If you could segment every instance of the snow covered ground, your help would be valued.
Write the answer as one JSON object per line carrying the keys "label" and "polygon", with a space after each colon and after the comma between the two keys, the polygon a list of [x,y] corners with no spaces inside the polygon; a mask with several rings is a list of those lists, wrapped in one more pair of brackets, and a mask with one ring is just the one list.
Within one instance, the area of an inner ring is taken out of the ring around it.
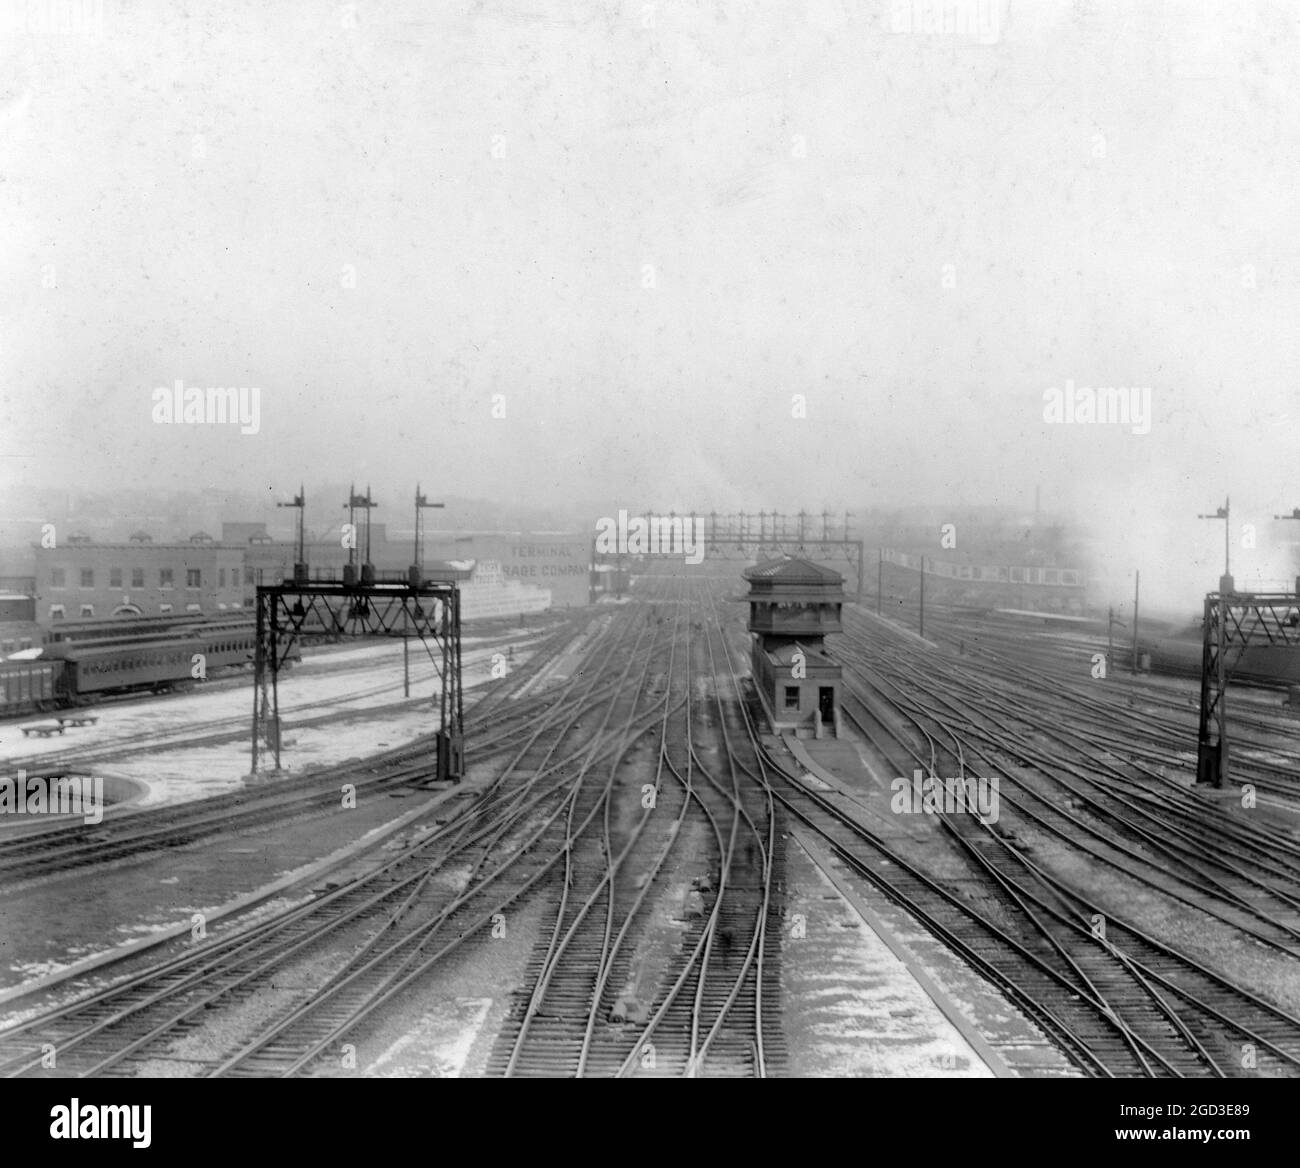
{"label": "snow covered ground", "polygon": [[[151,699],[107,703],[89,708],[99,722],[47,738],[24,738],[19,726],[50,719],[41,715],[0,726],[0,775],[14,775],[19,758],[30,764],[38,756],[116,750],[121,754],[86,766],[92,773],[119,775],[145,784],[149,791],[135,806],[153,805],[204,797],[275,780],[263,774],[250,780],[250,741],[253,695],[251,670],[245,683]],[[403,699],[403,649],[400,640],[314,653],[308,650],[302,663],[282,674],[279,685],[283,769],[293,773],[398,746],[437,728],[439,683],[427,650],[416,641],[410,643],[410,699]],[[537,629],[511,629],[495,638],[462,638],[463,684],[466,694],[489,681],[493,655],[515,646],[514,669],[529,658],[526,638],[538,636]],[[231,741],[187,745],[187,740],[225,732]],[[301,722],[333,714],[331,718],[311,727]],[[275,765],[264,756],[262,768]]]}

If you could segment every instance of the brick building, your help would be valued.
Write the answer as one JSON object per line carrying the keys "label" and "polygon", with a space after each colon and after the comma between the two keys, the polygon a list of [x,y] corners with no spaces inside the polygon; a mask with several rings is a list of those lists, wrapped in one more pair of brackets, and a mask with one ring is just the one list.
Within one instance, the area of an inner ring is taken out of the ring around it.
{"label": "brick building", "polygon": [[244,606],[244,550],[242,546],[218,542],[201,532],[182,542],[157,543],[141,532],[125,543],[100,543],[76,537],[54,548],[37,548],[35,558],[35,617],[41,625],[63,619],[141,615],[154,616],[188,612],[207,617]]}
{"label": "brick building", "polygon": [[[201,531],[182,541],[155,543],[146,532],[136,532],[127,542],[101,542],[75,535],[52,550],[35,546],[35,620],[44,627],[62,619],[168,615],[188,612],[207,617],[254,606],[257,587],[292,579],[297,550],[294,540],[273,539],[262,522],[223,523],[219,541]],[[584,605],[590,601],[590,540],[573,534],[480,533],[457,535],[430,535],[424,546],[424,567],[429,574],[481,585],[463,595],[466,617]],[[389,538],[385,524],[373,523],[370,532],[370,555],[380,579],[405,579],[413,552],[410,537]],[[341,579],[350,554],[339,537],[308,541],[304,550],[311,579]],[[360,536],[356,562],[362,561],[364,533]]]}

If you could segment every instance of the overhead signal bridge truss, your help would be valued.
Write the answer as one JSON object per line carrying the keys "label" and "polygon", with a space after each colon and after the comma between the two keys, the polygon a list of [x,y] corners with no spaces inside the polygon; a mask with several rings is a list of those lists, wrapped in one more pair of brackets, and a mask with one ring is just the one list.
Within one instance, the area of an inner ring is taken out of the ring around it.
{"label": "overhead signal bridge truss", "polygon": [[382,637],[419,639],[438,675],[436,750],[436,778],[458,780],[464,771],[460,593],[457,583],[421,580],[417,571],[404,583],[374,582],[373,571],[362,573],[362,581],[307,582],[304,570],[295,581],[257,588],[254,706],[252,732],[252,772],[257,773],[263,757],[272,753],[277,771],[281,765],[281,727],[278,702],[278,675],[305,634],[347,637]]}
{"label": "overhead signal bridge truss", "polygon": [[833,563],[842,562],[853,570],[856,583],[855,600],[862,603],[863,541],[830,539],[824,541],[812,538],[801,541],[797,538],[787,539],[767,537],[761,540],[756,537],[720,537],[714,538],[706,536],[704,542],[705,552],[720,559],[757,560],[773,559],[786,555],[813,559],[819,562]]}
{"label": "overhead signal bridge truss", "polygon": [[787,555],[812,559],[827,563],[843,563],[854,571],[856,601],[861,604],[863,579],[863,540],[851,538],[851,513],[846,511],[838,524],[829,510],[814,514],[804,511],[794,514],[771,511],[722,513],[692,510],[684,513],[648,511],[646,515],[703,522],[703,546],[707,555],[721,560],[762,561]]}
{"label": "overhead signal bridge truss", "polygon": [[1204,602],[1203,649],[1198,736],[1197,783],[1221,787],[1227,784],[1229,765],[1226,708],[1227,693],[1232,675],[1246,649],[1263,646],[1285,647],[1300,652],[1300,580],[1297,593],[1240,593],[1233,590],[1231,577],[1224,576],[1220,591],[1207,594]]}

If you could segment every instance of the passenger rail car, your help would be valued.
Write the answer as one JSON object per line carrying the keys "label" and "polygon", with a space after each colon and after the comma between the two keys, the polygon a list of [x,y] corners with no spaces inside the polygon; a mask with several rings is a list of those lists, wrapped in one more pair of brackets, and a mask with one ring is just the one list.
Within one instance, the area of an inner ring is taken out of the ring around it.
{"label": "passenger rail car", "polygon": [[[157,692],[195,683],[196,656],[202,656],[204,678],[252,666],[256,650],[256,625],[242,617],[227,620],[195,623],[152,635],[121,629],[116,637],[102,636],[92,640],[65,639],[43,647],[40,659],[0,662],[0,717],[23,715],[36,711],[84,704],[106,697],[151,690]],[[296,645],[287,661],[298,662],[302,656]]]}
{"label": "passenger rail car", "polygon": [[68,641],[81,642],[115,640],[125,637],[156,637],[174,634],[179,630],[203,627],[207,625],[226,625],[246,622],[251,626],[254,618],[251,610],[244,616],[241,611],[204,619],[192,612],[185,612],[154,616],[124,617],[105,619],[81,619],[60,621],[44,631],[41,642],[48,645]]}
{"label": "passenger rail car", "polygon": [[64,665],[61,694],[69,704],[79,704],[102,695],[144,688],[160,691],[192,678],[195,659],[205,654],[205,642],[195,637],[148,640],[135,643],[95,642],[84,644],[69,642],[47,648],[46,653],[53,660],[60,660]]}
{"label": "passenger rail car", "polygon": [[256,650],[256,623],[247,619],[234,619],[227,621],[215,621],[179,627],[175,634],[182,637],[194,637],[203,642],[207,671],[250,665],[254,662]]}

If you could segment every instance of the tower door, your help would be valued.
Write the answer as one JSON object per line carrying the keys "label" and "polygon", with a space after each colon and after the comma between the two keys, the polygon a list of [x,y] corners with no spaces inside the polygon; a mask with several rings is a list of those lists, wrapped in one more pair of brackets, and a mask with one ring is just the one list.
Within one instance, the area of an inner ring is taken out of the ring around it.
{"label": "tower door", "polygon": [[834,725],[834,687],[822,686],[819,690],[819,711],[823,724]]}

